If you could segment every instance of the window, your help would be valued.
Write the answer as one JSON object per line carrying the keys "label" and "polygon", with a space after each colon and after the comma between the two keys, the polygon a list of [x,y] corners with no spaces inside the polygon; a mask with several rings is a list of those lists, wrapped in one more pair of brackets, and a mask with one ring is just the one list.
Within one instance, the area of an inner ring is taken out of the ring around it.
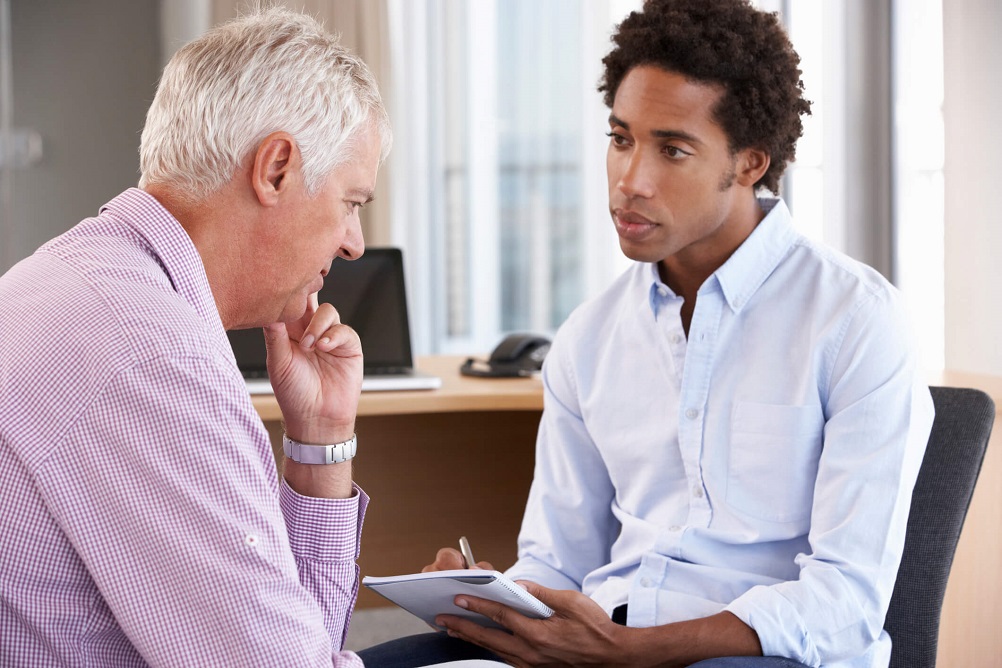
{"label": "window", "polygon": [[[608,217],[605,160],[607,113],[596,88],[614,24],[639,3],[511,0],[429,0],[391,5],[391,43],[400,47],[394,58],[399,106],[390,105],[397,137],[390,167],[409,176],[393,190],[396,221],[403,221],[392,237],[407,250],[416,346],[420,353],[489,350],[506,331],[552,333],[581,301],[597,291],[627,266]],[[428,194],[418,192],[423,182]]]}
{"label": "window", "polygon": [[[390,169],[407,177],[393,179],[391,238],[406,249],[416,346],[419,353],[464,353],[490,350],[504,332],[516,331],[553,332],[580,302],[597,293],[628,265],[609,221],[605,169],[607,111],[596,89],[612,29],[641,0],[477,0],[388,0],[395,84],[390,105],[396,136]],[[800,57],[807,97],[815,104],[781,188],[801,232],[871,265],[902,287],[909,299],[922,295],[919,330],[930,367],[942,366],[942,252],[942,196],[941,43],[937,1],[848,3],[843,0],[757,0],[757,6],[781,15]],[[903,86],[913,70],[940,84]]]}
{"label": "window", "polygon": [[813,239],[840,247],[840,213],[829,205],[841,199],[836,189],[840,183],[839,170],[834,166],[839,156],[836,148],[826,144],[826,139],[836,135],[833,131],[838,115],[828,113],[826,81],[835,82],[840,74],[829,61],[826,68],[825,47],[837,36],[838,24],[824,21],[824,4],[815,1],[791,2],[781,11],[789,35],[801,60],[802,79],[806,97],[812,101],[812,114],[803,118],[804,133],[797,145],[796,161],[790,164],[784,176],[782,194],[790,208],[800,232]]}
{"label": "window", "polygon": [[814,0],[759,0],[758,6],[782,13],[792,41],[799,54],[807,95],[814,103],[812,116],[805,120],[805,133],[798,144],[797,161],[789,166],[782,188],[800,231],[875,267],[901,289],[909,308],[926,369],[941,369],[944,365],[944,160],[942,6],[940,0],[877,0],[871,3],[821,2]]}
{"label": "window", "polygon": [[941,0],[907,0],[894,3],[893,59],[894,77],[894,186],[896,281],[908,302],[916,336],[922,348],[924,366],[929,369],[942,369],[945,365],[945,260],[944,256],[945,214],[944,194],[945,134],[943,111],[944,91],[943,18]]}

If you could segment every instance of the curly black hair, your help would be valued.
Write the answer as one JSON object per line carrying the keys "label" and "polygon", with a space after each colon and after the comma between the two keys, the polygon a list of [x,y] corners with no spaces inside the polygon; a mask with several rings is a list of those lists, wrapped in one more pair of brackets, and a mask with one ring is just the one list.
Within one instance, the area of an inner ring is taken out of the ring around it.
{"label": "curly black hair", "polygon": [[803,132],[801,114],[810,114],[811,102],[804,98],[799,58],[776,15],[756,9],[746,0],[645,0],[642,11],[631,13],[618,27],[612,38],[615,47],[603,60],[605,71],[598,88],[611,109],[619,85],[630,70],[641,65],[651,65],[679,74],[693,81],[721,85],[725,91],[714,112],[715,120],[727,134],[732,153],[750,147],[768,152],[772,164],[756,185],[778,193],[779,182],[788,162],[794,159],[796,142]]}

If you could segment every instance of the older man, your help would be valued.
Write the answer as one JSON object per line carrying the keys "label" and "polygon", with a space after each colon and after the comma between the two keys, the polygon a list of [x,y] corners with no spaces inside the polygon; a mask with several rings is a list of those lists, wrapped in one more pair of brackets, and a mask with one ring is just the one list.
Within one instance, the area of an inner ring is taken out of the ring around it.
{"label": "older man", "polygon": [[[391,144],[387,118],[370,72],[311,18],[274,8],[221,26],[182,48],[167,66],[142,133],[140,187],[128,190],[0,277],[0,497],[5,529],[0,539],[0,664],[94,666],[185,665],[361,665],[357,656],[340,651],[357,590],[357,540],[368,498],[351,481],[355,418],[363,368],[359,339],[316,294],[335,258],[354,259],[364,251],[357,210],[371,199],[378,166]],[[224,330],[264,326],[269,369],[286,428],[284,480],[278,478],[267,433],[249,401]]]}

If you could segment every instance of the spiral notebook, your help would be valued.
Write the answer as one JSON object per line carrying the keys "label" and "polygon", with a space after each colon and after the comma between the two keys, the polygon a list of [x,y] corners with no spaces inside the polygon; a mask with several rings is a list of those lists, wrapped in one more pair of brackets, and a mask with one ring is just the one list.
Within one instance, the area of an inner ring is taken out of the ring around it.
{"label": "spiral notebook", "polygon": [[[353,261],[335,260],[319,294],[319,302],[330,302],[337,310],[343,322],[354,328],[362,342],[364,365],[362,391],[435,389],[441,386],[441,378],[414,368],[406,294],[403,258],[401,249],[390,247],[366,249],[361,257]],[[244,377],[248,391],[252,394],[272,393],[272,389],[267,376],[265,343],[261,329],[227,331],[238,366]]]}
{"label": "spiral notebook", "polygon": [[468,618],[485,627],[502,628],[490,619],[477,613],[460,608],[454,604],[455,596],[462,594],[492,600],[506,605],[529,617],[539,619],[547,618],[554,613],[551,609],[503,574],[497,571],[474,569],[461,569],[385,577],[365,576],[361,583],[434,627],[437,614],[448,614]]}

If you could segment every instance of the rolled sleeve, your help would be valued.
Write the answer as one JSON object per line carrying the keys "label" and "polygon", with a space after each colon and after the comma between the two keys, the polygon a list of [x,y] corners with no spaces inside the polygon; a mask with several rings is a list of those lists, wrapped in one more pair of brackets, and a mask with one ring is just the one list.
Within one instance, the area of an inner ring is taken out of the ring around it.
{"label": "rolled sleeve", "polygon": [[332,562],[356,560],[359,556],[362,525],[369,498],[357,485],[353,485],[355,493],[347,499],[325,499],[300,495],[283,480],[280,493],[280,505],[287,527],[291,550],[297,559]]}
{"label": "rolled sleeve", "polygon": [[817,648],[813,642],[797,606],[783,596],[776,588],[760,586],[752,589],[725,608],[757,632],[762,649],[763,656],[780,656],[793,658],[809,666],[821,666],[821,658]]}

